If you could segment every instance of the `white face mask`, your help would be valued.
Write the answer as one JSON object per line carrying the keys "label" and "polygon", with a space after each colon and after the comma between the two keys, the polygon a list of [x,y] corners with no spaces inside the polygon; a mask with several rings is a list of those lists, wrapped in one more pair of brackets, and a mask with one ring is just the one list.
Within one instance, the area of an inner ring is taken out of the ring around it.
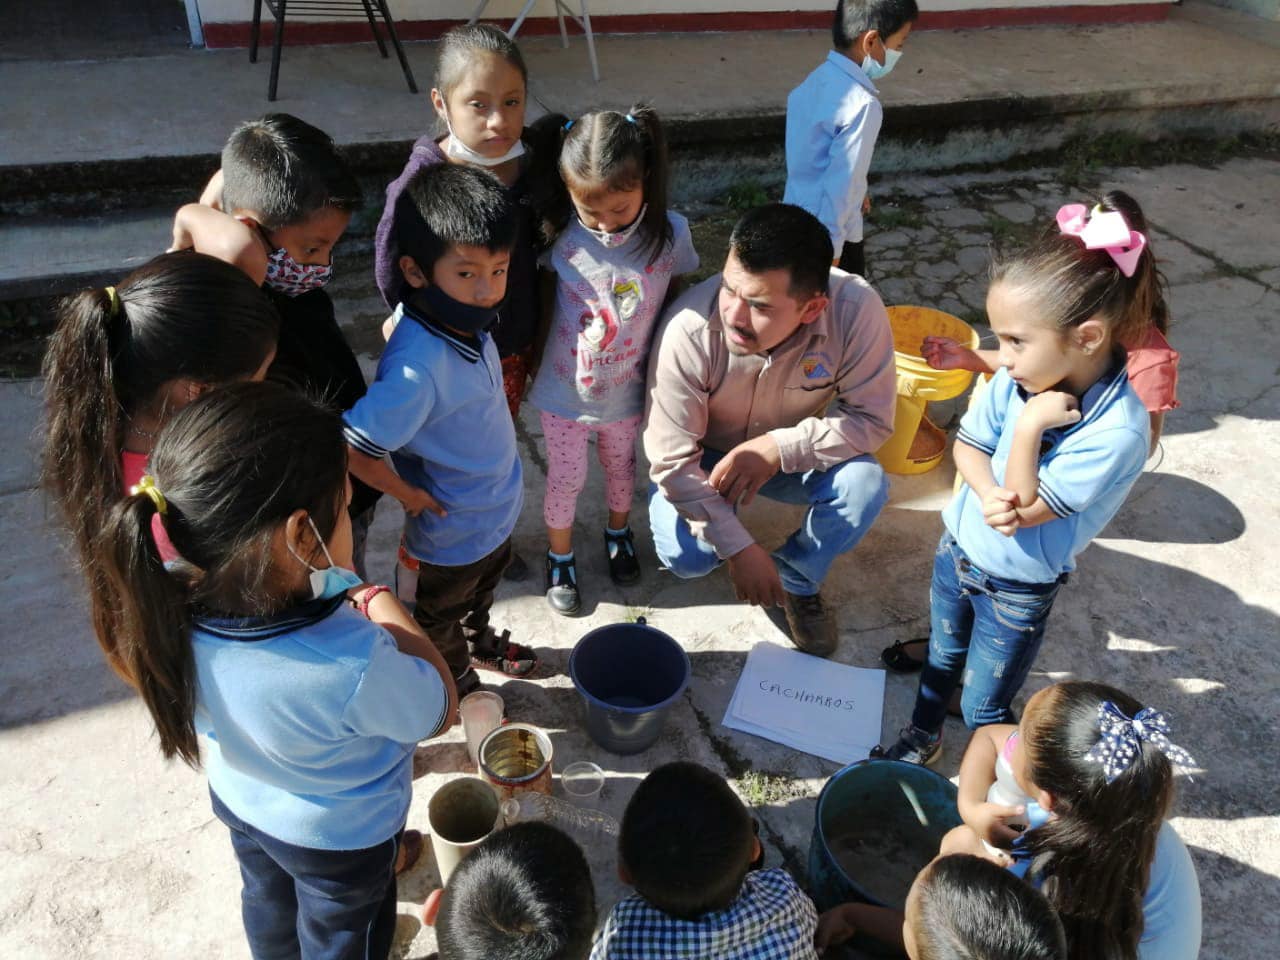
{"label": "white face mask", "polygon": [[634,221],[628,226],[619,231],[611,233],[607,231],[593,229],[588,227],[579,220],[580,225],[600,243],[607,248],[614,248],[622,246],[635,234],[643,220],[647,211],[647,204],[643,204]]}
{"label": "white face mask", "polygon": [[488,157],[478,153],[467,146],[454,134],[446,110],[444,117],[448,133],[447,156],[455,160],[483,167],[495,167],[525,154],[525,148],[522,140],[517,138],[509,150],[499,157]]}
{"label": "white face mask", "polygon": [[290,544],[286,543],[286,547],[293,557],[310,569],[309,579],[312,592],[312,598],[317,600],[330,599],[362,584],[362,580],[355,572],[336,565],[312,518],[308,515],[307,520],[320,545],[322,551],[330,566],[323,569],[317,568],[299,555]]}

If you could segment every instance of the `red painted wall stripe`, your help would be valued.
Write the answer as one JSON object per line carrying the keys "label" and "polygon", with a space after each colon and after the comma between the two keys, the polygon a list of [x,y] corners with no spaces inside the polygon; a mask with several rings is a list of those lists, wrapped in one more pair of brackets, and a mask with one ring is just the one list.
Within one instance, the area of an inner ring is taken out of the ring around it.
{"label": "red painted wall stripe", "polygon": [[[931,11],[922,13],[916,29],[964,29],[988,27],[1156,22],[1166,19],[1170,3],[1131,3],[1117,4]],[[750,31],[771,31],[793,29],[829,29],[832,13],[824,11],[681,13],[642,15],[599,15],[592,18],[593,33],[603,34]],[[368,24],[356,21],[290,21],[285,32],[287,45],[368,42],[372,39]],[[249,46],[252,23],[246,22],[204,23],[205,44],[212,48]],[[415,20],[395,23],[401,40],[432,40],[462,20]],[[520,35],[545,35],[559,33],[555,17],[538,17],[525,20]],[[274,33],[274,23],[264,17],[260,43],[270,43]]]}

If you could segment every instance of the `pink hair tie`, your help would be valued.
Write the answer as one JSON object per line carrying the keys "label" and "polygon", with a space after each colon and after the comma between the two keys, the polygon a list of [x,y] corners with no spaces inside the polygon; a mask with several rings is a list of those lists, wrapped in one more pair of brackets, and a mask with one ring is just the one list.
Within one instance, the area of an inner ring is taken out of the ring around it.
{"label": "pink hair tie", "polygon": [[1056,218],[1060,231],[1065,235],[1079,238],[1087,249],[1104,249],[1126,277],[1132,277],[1146,244],[1146,237],[1140,232],[1131,230],[1123,214],[1116,211],[1103,211],[1096,206],[1091,213],[1083,204],[1068,204],[1061,207],[1057,213]]}

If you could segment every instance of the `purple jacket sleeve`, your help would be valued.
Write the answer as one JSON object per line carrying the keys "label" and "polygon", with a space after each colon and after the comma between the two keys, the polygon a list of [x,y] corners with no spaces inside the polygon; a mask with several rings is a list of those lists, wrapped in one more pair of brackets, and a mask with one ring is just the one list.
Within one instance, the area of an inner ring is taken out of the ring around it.
{"label": "purple jacket sleeve", "polygon": [[398,263],[400,253],[397,237],[397,208],[408,184],[421,169],[446,161],[435,141],[429,136],[424,136],[415,143],[404,168],[398,177],[387,186],[384,209],[376,230],[374,250],[375,258],[375,280],[378,289],[389,308],[394,309],[400,300],[400,289],[403,279]]}

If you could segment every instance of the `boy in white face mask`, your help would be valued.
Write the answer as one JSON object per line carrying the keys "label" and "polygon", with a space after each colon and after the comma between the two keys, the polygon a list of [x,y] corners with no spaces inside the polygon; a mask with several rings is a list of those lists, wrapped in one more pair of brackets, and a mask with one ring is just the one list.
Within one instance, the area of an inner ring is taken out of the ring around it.
{"label": "boy in white face mask", "polygon": [[784,200],[810,211],[828,228],[837,257],[832,264],[850,273],[866,276],[863,218],[870,208],[866,179],[884,113],[874,81],[887,75],[896,63],[919,12],[915,0],[838,0],[833,19],[833,51],[788,97],[786,128],[787,179]]}

